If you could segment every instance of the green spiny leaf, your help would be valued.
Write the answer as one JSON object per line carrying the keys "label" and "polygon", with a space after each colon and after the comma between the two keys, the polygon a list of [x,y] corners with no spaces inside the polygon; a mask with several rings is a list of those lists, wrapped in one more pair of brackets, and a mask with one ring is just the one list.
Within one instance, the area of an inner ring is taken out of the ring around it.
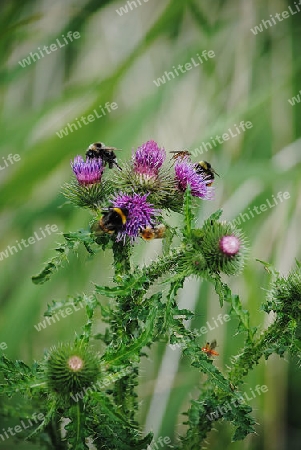
{"label": "green spiny leaf", "polygon": [[[107,352],[102,358],[104,362],[113,365],[117,365],[124,361],[132,358],[136,361],[139,356],[140,352],[142,348],[151,343],[154,336],[155,330],[155,322],[157,314],[158,307],[154,304],[146,321],[144,329],[138,338],[133,340],[135,341],[132,344],[127,346],[122,344],[117,352]],[[161,298],[161,293],[157,294],[154,294],[150,300],[151,303],[155,299]]]}

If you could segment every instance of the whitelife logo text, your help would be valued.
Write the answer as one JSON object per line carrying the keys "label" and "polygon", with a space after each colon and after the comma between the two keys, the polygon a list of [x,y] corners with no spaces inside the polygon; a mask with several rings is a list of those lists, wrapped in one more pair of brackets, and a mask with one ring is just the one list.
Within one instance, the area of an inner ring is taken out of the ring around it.
{"label": "whitelife logo text", "polygon": [[38,241],[39,241],[48,236],[52,233],[54,232],[58,232],[58,228],[57,225],[51,225],[47,224],[44,229],[40,227],[40,230],[34,232],[34,236],[32,236],[27,239],[21,239],[20,243],[17,239],[15,242],[15,245],[10,246],[10,245],[3,251],[0,252],[0,260],[1,262],[4,258],[8,258],[11,254],[12,255],[19,252],[18,251],[22,250],[30,245],[34,244]]}
{"label": "whitelife logo text", "polygon": [[266,29],[271,27],[295,14],[299,13],[301,10],[299,6],[301,5],[301,0],[300,0],[298,4],[295,0],[294,4],[295,8],[288,6],[288,11],[286,10],[279,13],[273,14],[275,15],[270,14],[270,19],[263,20],[262,19],[261,24],[257,25],[249,30],[255,35],[263,31]]}
{"label": "whitelife logo text", "polygon": [[104,107],[109,113],[118,108],[118,104],[115,102],[109,103],[111,102],[106,102],[103,109],[102,105],[99,105],[100,111],[101,109],[102,114],[99,114],[99,113],[95,108],[92,113],[87,116],[81,116],[79,120],[77,117],[76,117],[74,122],[68,122],[66,127],[56,132],[56,134],[60,139],[64,137],[64,136],[68,136],[69,132],[73,132],[76,131],[84,125],[89,125],[89,123],[93,122],[97,119],[102,117],[106,115],[106,110],[105,112]]}
{"label": "whitelife logo text", "polygon": [[210,421],[216,420],[224,415],[230,411],[234,408],[238,407],[241,404],[246,403],[246,401],[250,401],[256,397],[256,395],[261,395],[261,393],[265,393],[268,391],[268,387],[265,385],[259,386],[261,385],[257,385],[255,388],[255,393],[252,388],[249,389],[251,393],[251,396],[249,397],[247,392],[245,392],[237,398],[232,398],[231,403],[227,402],[220,406],[214,411],[210,413],[207,417]]}
{"label": "whitelife logo text", "polygon": [[[193,334],[194,334],[195,338],[202,336],[206,334],[210,331],[212,331],[219,327],[219,326],[224,324],[226,322],[230,321],[231,319],[230,315],[226,314],[225,315],[219,314],[217,318],[212,317],[212,318],[211,322],[207,321],[205,326],[202,326],[199,330],[197,329],[192,330]],[[186,337],[179,336],[177,336],[181,338],[181,342],[178,342],[174,344],[169,344],[169,347],[173,350],[177,349],[178,348],[185,347],[188,342],[185,338]]]}
{"label": "whitelife logo text", "polygon": [[191,154],[195,157],[202,154],[207,151],[212,149],[220,144],[222,144],[227,141],[234,137],[236,137],[248,129],[252,129],[253,125],[251,121],[241,121],[238,126],[235,122],[233,127],[228,128],[227,132],[226,132],[221,135],[217,135],[214,137],[211,136],[209,141],[202,142],[199,147],[191,151]]}
{"label": "whitelife logo text", "polygon": [[38,424],[38,420],[40,421],[44,420],[44,416],[43,413],[36,413],[32,414],[31,419],[21,420],[20,425],[16,425],[15,427],[9,427],[6,429],[3,428],[3,430],[0,434],[0,437],[2,441],[4,441],[9,438],[15,436],[16,434],[21,432],[35,425],[36,424]]}
{"label": "whitelife logo text", "polygon": [[34,325],[34,327],[38,332],[50,325],[54,323],[58,322],[62,319],[60,318],[65,318],[75,312],[79,311],[85,307],[85,305],[83,302],[79,302],[77,305],[73,304],[69,307],[64,308],[66,309],[61,309],[56,313],[51,316],[44,316],[46,317],[43,322],[39,322],[38,324]]}
{"label": "whitelife logo text", "polygon": [[288,99],[288,103],[289,102],[291,106],[295,106],[297,104],[301,102],[301,89],[298,94],[295,96],[294,96],[290,99]]}
{"label": "whitelife logo text", "polygon": [[21,159],[20,155],[18,154],[10,154],[6,157],[2,157],[3,162],[0,163],[0,171],[1,171],[7,168],[11,165],[15,163],[15,162],[19,162]]}
{"label": "whitelife logo text", "polygon": [[18,62],[21,66],[23,68],[30,65],[31,63],[41,59],[50,54],[58,50],[59,49],[64,47],[74,40],[76,40],[81,37],[78,31],[73,32],[69,30],[66,37],[63,34],[60,39],[58,37],[55,42],[48,46],[44,45],[41,49],[39,46],[36,52],[30,52],[28,57],[25,58]]}
{"label": "whitelife logo text", "polygon": [[[143,4],[142,1],[142,0],[131,0],[133,1],[128,0],[126,4],[118,9],[115,10],[119,16],[122,16],[132,10],[137,8]],[[143,2],[146,3],[150,0],[143,0]]]}
{"label": "whitelife logo text", "polygon": [[269,208],[270,209],[274,207],[286,200],[290,198],[290,193],[286,191],[287,192],[283,192],[281,191],[277,193],[276,198],[273,194],[271,199],[266,199],[266,203],[262,203],[262,204],[258,206],[254,206],[252,209],[248,207],[248,212],[240,213],[238,217],[237,218],[232,220],[231,223],[235,226],[239,226],[244,222],[250,220],[250,219],[255,217],[255,214],[259,216],[262,212],[266,212]]}
{"label": "whitelife logo text", "polygon": [[197,53],[196,58],[192,57],[188,63],[187,61],[184,65],[180,64],[177,67],[173,66],[173,71],[165,71],[162,77],[158,77],[157,80],[153,80],[154,84],[159,87],[177,76],[177,77],[181,74],[183,74],[192,69],[201,65],[204,61],[208,61],[208,59],[216,57],[213,50],[205,50],[201,52],[201,56]]}

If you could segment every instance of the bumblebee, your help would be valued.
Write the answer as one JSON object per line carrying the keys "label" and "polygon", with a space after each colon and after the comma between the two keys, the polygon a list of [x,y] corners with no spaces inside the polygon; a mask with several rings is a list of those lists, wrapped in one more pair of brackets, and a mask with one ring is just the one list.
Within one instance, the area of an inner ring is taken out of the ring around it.
{"label": "bumblebee", "polygon": [[99,222],[99,225],[102,230],[107,233],[112,234],[121,230],[122,228],[126,223],[128,215],[128,210],[125,208],[112,207],[105,211]]}
{"label": "bumblebee", "polygon": [[218,356],[219,354],[214,349],[216,348],[217,344],[216,340],[213,340],[211,343],[207,342],[204,348],[203,346],[201,350],[207,354],[208,356],[209,357],[214,356]]}
{"label": "bumblebee", "polygon": [[101,142],[97,142],[90,145],[89,146],[86,152],[86,158],[90,158],[91,159],[95,158],[99,158],[101,159],[104,166],[108,163],[109,168],[112,169],[115,164],[119,170],[122,170],[120,166],[119,166],[117,162],[117,158],[114,152],[114,150],[118,150],[117,148],[113,147],[109,147],[104,144],[104,143]]}
{"label": "bumblebee", "polygon": [[179,159],[182,159],[186,157],[191,156],[191,153],[189,151],[185,150],[181,151],[172,151],[169,153],[174,153],[174,156],[171,158],[175,160]]}
{"label": "bumblebee", "polygon": [[209,162],[204,161],[200,161],[200,162],[195,164],[195,170],[197,174],[202,175],[202,176],[205,180],[211,182],[206,184],[209,186],[212,185],[215,178],[215,175],[219,176],[219,174],[214,170]]}
{"label": "bumblebee", "polygon": [[156,227],[153,228],[149,226],[140,232],[140,237],[146,241],[148,241],[154,239],[159,239],[164,237],[165,235],[166,228],[165,225],[161,224]]}

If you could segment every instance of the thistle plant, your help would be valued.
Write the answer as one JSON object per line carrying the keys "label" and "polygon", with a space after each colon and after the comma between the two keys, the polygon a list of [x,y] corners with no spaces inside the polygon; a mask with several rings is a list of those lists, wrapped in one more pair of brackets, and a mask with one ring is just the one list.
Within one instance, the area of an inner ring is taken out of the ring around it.
{"label": "thistle plant", "polygon": [[[95,259],[104,249],[110,249],[114,271],[113,282],[103,287],[95,282],[92,294],[79,296],[49,306],[46,315],[53,315],[64,305],[85,304],[87,321],[72,343],[55,342],[42,358],[30,367],[20,361],[14,362],[3,356],[0,361],[3,414],[26,421],[37,408],[43,417],[39,424],[25,433],[27,440],[40,443],[41,448],[56,449],[86,449],[90,448],[114,450],[139,449],[151,449],[153,440],[151,430],[144,436],[139,421],[139,400],[136,389],[139,382],[140,362],[149,355],[149,350],[156,341],[179,345],[195,371],[206,376],[206,381],[198,387],[199,392],[187,411],[183,411],[186,432],[181,437],[175,434],[163,448],[190,450],[201,449],[217,421],[228,421],[233,427],[233,441],[242,440],[250,433],[254,433],[255,420],[251,407],[242,395],[241,388],[246,376],[253,367],[274,353],[282,357],[287,352],[300,358],[300,341],[296,333],[301,319],[301,274],[299,262],[288,276],[284,277],[266,263],[262,263],[271,275],[271,283],[262,307],[266,313],[274,313],[274,320],[268,328],[261,330],[250,326],[249,312],[244,309],[238,295],[232,293],[225,280],[227,276],[239,276],[246,262],[248,253],[247,241],[242,232],[230,223],[221,220],[222,210],[218,211],[205,220],[201,227],[196,227],[195,213],[203,201],[213,201],[215,186],[210,176],[200,173],[187,154],[168,158],[166,151],[153,141],[148,141],[139,147],[128,162],[110,168],[102,158],[85,158],[77,155],[72,162],[73,180],[62,187],[65,197],[76,206],[90,210],[90,224],[86,231],[64,233],[64,241],[56,249],[56,254],[33,279],[34,284],[44,284],[82,245]],[[187,309],[179,309],[176,296],[189,276],[207,280],[213,285],[221,307],[226,303],[229,307],[229,314],[237,319],[241,345],[240,353],[231,357],[231,364],[222,371],[217,368],[213,355],[219,355],[186,326],[186,321],[194,317],[194,313]],[[138,240],[144,240],[146,245],[152,245],[153,239],[162,239],[162,254],[148,265],[136,267],[131,260]],[[106,325],[105,332],[96,333],[93,326],[96,309]],[[16,394],[25,398],[15,411],[10,408],[8,398]],[[170,213],[178,214],[178,227],[170,226]],[[103,297],[111,300],[104,305]]]}

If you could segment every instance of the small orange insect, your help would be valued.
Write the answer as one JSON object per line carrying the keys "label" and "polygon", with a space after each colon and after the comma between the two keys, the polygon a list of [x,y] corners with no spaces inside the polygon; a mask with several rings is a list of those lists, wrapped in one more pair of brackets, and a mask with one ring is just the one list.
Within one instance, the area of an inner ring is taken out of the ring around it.
{"label": "small orange insect", "polygon": [[159,239],[165,237],[166,228],[165,225],[161,224],[159,224],[159,225],[153,228],[149,226],[140,232],[140,236],[146,241],[148,241],[154,239]]}
{"label": "small orange insect", "polygon": [[170,153],[174,153],[174,156],[171,158],[175,160],[179,159],[182,159],[186,157],[191,156],[191,154],[188,150],[185,150],[181,151],[170,151]]}
{"label": "small orange insect", "polygon": [[206,353],[209,357],[213,356],[217,356],[220,354],[213,349],[215,349],[217,345],[217,341],[215,340],[214,339],[211,343],[207,342],[204,348],[203,346],[201,350]]}

